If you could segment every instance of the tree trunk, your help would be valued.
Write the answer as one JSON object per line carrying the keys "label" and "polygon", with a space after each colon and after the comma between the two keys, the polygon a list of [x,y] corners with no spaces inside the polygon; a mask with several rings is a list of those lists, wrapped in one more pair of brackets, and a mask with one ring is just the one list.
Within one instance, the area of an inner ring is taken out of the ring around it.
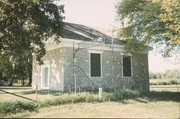
{"label": "tree trunk", "polygon": [[29,81],[28,82],[28,86],[31,86],[32,82],[32,61],[28,70],[29,79],[28,77]]}
{"label": "tree trunk", "polygon": [[29,77],[28,86],[31,86],[32,82],[32,76],[30,74]]}
{"label": "tree trunk", "polygon": [[14,80],[14,76],[11,81],[8,85],[9,86],[13,86]]}
{"label": "tree trunk", "polygon": [[22,78],[21,81],[21,86],[24,86],[25,82],[24,83],[25,80],[23,76],[20,78]]}
{"label": "tree trunk", "polygon": [[24,86],[24,79],[20,80],[22,81],[21,84],[21,86]]}

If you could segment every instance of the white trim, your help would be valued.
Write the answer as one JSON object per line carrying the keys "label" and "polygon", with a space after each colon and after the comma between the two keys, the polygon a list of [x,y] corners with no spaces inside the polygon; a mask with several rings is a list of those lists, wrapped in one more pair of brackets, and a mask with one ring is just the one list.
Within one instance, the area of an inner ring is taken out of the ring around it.
{"label": "white trim", "polygon": [[[132,78],[133,77],[133,73],[132,60],[132,55],[130,54],[126,54],[128,55],[121,54],[121,58],[122,66],[122,78]],[[123,66],[124,68],[123,61],[123,56],[129,56],[130,57],[131,65],[131,76],[124,76]]]}
{"label": "white trim", "polygon": [[[102,76],[102,53],[104,52],[99,53],[95,52],[89,52],[89,77],[92,78],[101,78]],[[101,72],[100,76],[94,77],[91,76],[91,54],[99,54],[100,56],[100,62],[101,64],[100,63],[101,67]]]}
{"label": "white trim", "polygon": [[[61,42],[62,45],[60,46],[65,47],[71,47],[72,49],[73,45],[74,42],[74,48],[78,48],[82,49],[80,48],[85,48],[93,50],[106,50],[110,51],[109,50],[111,51],[112,49],[112,45],[110,44],[98,43],[100,42],[86,41],[75,40],[69,39],[63,39]],[[122,45],[113,45],[114,47],[114,51],[123,51],[124,46]],[[79,44],[77,43],[80,43],[80,46]],[[77,46],[79,45],[79,47]]]}
{"label": "white trim", "polygon": [[102,51],[92,50],[88,50],[89,54],[90,53],[102,54],[104,52]]}
{"label": "white trim", "polygon": [[60,41],[63,42],[69,42],[74,43],[72,42],[76,43],[80,43],[84,41],[81,40],[73,39],[65,38],[64,38]]}
{"label": "white trim", "polygon": [[[102,50],[111,51],[112,49],[112,44],[106,44],[97,42],[89,41],[85,41],[70,39],[63,38],[60,43],[57,43],[47,44],[45,47],[47,51],[57,49],[63,47],[69,47],[73,48],[73,43],[73,41],[75,45],[74,47],[77,48],[78,48],[78,44],[80,43],[81,44],[81,48],[87,48],[86,47],[87,45],[91,46],[86,49],[97,50]],[[113,45],[114,49],[114,51],[123,51],[124,45]],[[83,46],[84,44],[84,47]]]}
{"label": "white trim", "polygon": [[[50,79],[50,65],[46,64],[47,65],[42,65],[41,68],[41,89],[49,89]],[[44,87],[43,82],[44,78],[43,80],[44,76],[44,68],[48,68],[48,83],[47,81],[48,85],[47,87]]]}
{"label": "white trim", "polygon": [[[78,48],[78,43],[81,43],[85,45],[92,45],[92,47],[90,47],[87,49],[98,50],[111,51],[112,50],[112,46],[114,47],[114,51],[119,51],[123,52],[124,46],[125,45],[118,44],[120,45],[116,44],[107,44],[91,41],[86,41],[71,39],[65,38],[61,38],[60,40],[61,42],[57,44],[57,43],[48,44],[47,43],[45,47],[47,51],[52,50],[63,47],[71,47],[72,49],[73,45],[73,41],[75,44],[75,46],[73,47]],[[143,51],[139,54],[148,54],[149,51],[147,50]]]}

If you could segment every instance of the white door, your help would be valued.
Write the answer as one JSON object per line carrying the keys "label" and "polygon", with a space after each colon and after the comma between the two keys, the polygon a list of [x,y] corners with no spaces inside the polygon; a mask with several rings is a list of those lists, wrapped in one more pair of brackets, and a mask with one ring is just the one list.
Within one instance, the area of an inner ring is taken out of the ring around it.
{"label": "white door", "polygon": [[42,72],[42,88],[46,89],[49,88],[49,74],[50,76],[49,71],[49,67],[43,67]]}

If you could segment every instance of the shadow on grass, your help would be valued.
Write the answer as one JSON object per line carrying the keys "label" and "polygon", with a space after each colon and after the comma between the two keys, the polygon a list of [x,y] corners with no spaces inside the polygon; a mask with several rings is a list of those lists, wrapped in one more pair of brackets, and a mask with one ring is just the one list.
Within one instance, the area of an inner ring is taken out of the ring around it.
{"label": "shadow on grass", "polygon": [[[119,102],[124,104],[128,104],[128,99],[131,99],[141,103],[155,102],[158,101],[169,101],[180,102],[180,92],[172,92],[164,91],[160,92],[154,91],[141,91],[123,90],[118,90],[114,91],[104,92],[103,99],[103,100],[108,101],[112,101]],[[19,92],[15,92],[16,94],[25,95],[36,94],[36,91],[34,90],[25,90],[27,89],[31,89],[27,87],[0,87],[0,89],[4,89],[5,90],[9,89],[14,90],[18,90]],[[45,95],[60,96],[60,97],[68,93],[64,93],[60,91],[48,90],[40,90],[39,92],[38,90],[38,95]],[[98,92],[96,91],[92,91],[90,92],[85,92],[88,93],[91,95],[98,96]],[[20,92],[19,90],[23,89]]]}
{"label": "shadow on grass", "polygon": [[141,103],[145,103],[145,104],[149,102],[142,99],[135,98],[134,100]]}
{"label": "shadow on grass", "polygon": [[[156,102],[161,101],[167,101],[180,102],[180,92],[160,92],[150,91],[152,92],[144,91],[137,91],[123,90],[120,90],[112,92],[106,94],[105,96],[105,100],[107,100],[121,103],[125,104],[124,100],[125,101],[129,99],[142,103]],[[128,104],[128,101],[127,102]]]}
{"label": "shadow on grass", "polygon": [[[64,93],[57,91],[53,91],[41,90],[43,91],[38,91],[39,94],[43,95],[47,95],[49,91],[49,95],[60,96],[55,99],[48,100],[44,101],[36,102],[26,102],[22,101],[14,102],[5,102],[1,103],[0,101],[0,115],[3,114],[18,113],[21,111],[35,111],[39,109],[40,108],[46,107],[53,106],[68,104],[83,103],[81,102],[91,103],[95,102],[98,103],[110,101],[113,102],[117,102],[123,104],[133,104],[137,102],[143,103],[147,104],[151,102],[166,101],[180,102],[180,92],[157,92],[153,91],[149,92],[141,91],[119,90],[111,92],[104,92],[103,99],[101,100],[99,100],[97,92],[87,93],[89,92],[84,92],[73,94],[75,93],[67,94],[69,93]],[[20,93],[26,95],[31,94],[35,94],[36,92],[34,91],[25,91],[23,92]],[[128,99],[136,101],[134,102],[128,101],[130,100]]]}
{"label": "shadow on grass", "polygon": [[139,96],[143,96],[142,97],[147,99],[147,100],[151,102],[158,101],[171,101],[180,102],[180,92],[158,92],[153,91],[149,92],[141,92],[141,95]]}
{"label": "shadow on grass", "polygon": [[1,87],[0,85],[0,89],[3,90],[30,90],[32,88],[28,86],[21,87],[23,86],[3,86]]}
{"label": "shadow on grass", "polygon": [[[51,91],[45,90],[41,90],[37,92],[38,95],[46,95],[59,96],[63,94],[62,92],[58,91]],[[24,91],[22,92],[19,93],[23,95],[36,94],[36,92],[37,91]]]}
{"label": "shadow on grass", "polygon": [[[26,87],[12,86],[8,86],[4,87],[0,87],[0,91],[1,90],[7,91],[11,93],[18,94],[20,94],[22,90],[31,90],[31,88],[30,87]],[[1,91],[0,92],[0,94],[7,94]],[[13,90],[13,91],[12,92],[12,90]],[[16,91],[18,92],[15,92]]]}

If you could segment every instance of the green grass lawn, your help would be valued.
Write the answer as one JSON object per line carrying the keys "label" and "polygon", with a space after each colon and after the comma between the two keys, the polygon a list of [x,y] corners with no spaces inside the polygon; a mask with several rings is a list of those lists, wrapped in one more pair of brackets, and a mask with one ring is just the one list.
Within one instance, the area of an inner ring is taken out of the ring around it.
{"label": "green grass lawn", "polygon": [[[39,103],[42,103],[43,105],[33,111],[23,111],[19,113],[14,113],[0,114],[0,117],[10,117],[8,118],[17,117],[38,117],[36,118],[43,117],[41,118],[49,117],[53,118],[54,117],[85,117],[110,117],[133,118],[131,117],[138,118],[179,118],[180,97],[180,93],[172,87],[177,86],[175,85],[170,88],[154,87],[150,87],[153,92],[145,93],[140,93],[136,91],[126,91],[110,93],[104,93],[105,101],[97,101],[96,97],[98,97],[97,93],[87,93],[88,95],[85,93],[72,94],[57,92],[49,91],[51,92],[43,91],[39,91],[38,97]],[[36,95],[34,91],[29,87],[0,87],[1,89],[21,95],[29,98],[36,99]],[[32,102],[12,95],[0,92],[0,103],[3,103],[16,101],[27,102]],[[163,90],[167,91],[167,88],[169,92],[160,92]]]}
{"label": "green grass lawn", "polygon": [[163,91],[176,92],[180,92],[180,85],[151,85],[150,88],[151,91]]}
{"label": "green grass lawn", "polygon": [[90,117],[109,117],[130,118],[134,117],[139,118],[145,118],[143,117],[150,118],[176,118],[179,116],[178,109],[178,103],[170,102],[162,102],[145,104],[130,100],[128,101],[127,99],[127,104],[124,104],[116,102],[95,103],[84,103],[59,106],[55,106],[50,109],[48,108],[41,109],[38,113],[35,113],[29,117],[32,117],[78,117],[85,118]]}
{"label": "green grass lawn", "polygon": [[[62,94],[62,93],[59,92],[55,93],[53,92],[55,91],[49,91],[51,92],[45,91],[38,91],[38,92],[37,96],[35,90],[31,90],[33,89],[30,87],[15,87],[5,86],[1,86],[0,89],[3,90],[16,94],[29,98],[34,99],[34,100],[38,99],[38,101],[41,101],[49,99],[53,99]],[[9,94],[5,93],[0,91],[0,100],[1,102],[12,101],[29,101],[27,100],[22,98]]]}
{"label": "green grass lawn", "polygon": [[180,79],[151,79],[149,80],[150,84],[151,85],[173,85],[180,84]]}
{"label": "green grass lawn", "polygon": [[102,117],[106,118],[108,117],[119,118],[178,118],[179,116],[179,104],[176,102],[163,102],[165,101],[146,103],[142,103],[132,100],[126,100],[127,104],[116,102],[93,103],[86,103],[68,104],[56,106],[53,106],[45,108],[41,108],[38,112],[26,112],[13,115],[9,115],[5,117],[22,117],[41,118],[58,118],[56,117],[62,118],[66,118],[64,117],[71,118],[75,117],[80,118],[98,118]]}

